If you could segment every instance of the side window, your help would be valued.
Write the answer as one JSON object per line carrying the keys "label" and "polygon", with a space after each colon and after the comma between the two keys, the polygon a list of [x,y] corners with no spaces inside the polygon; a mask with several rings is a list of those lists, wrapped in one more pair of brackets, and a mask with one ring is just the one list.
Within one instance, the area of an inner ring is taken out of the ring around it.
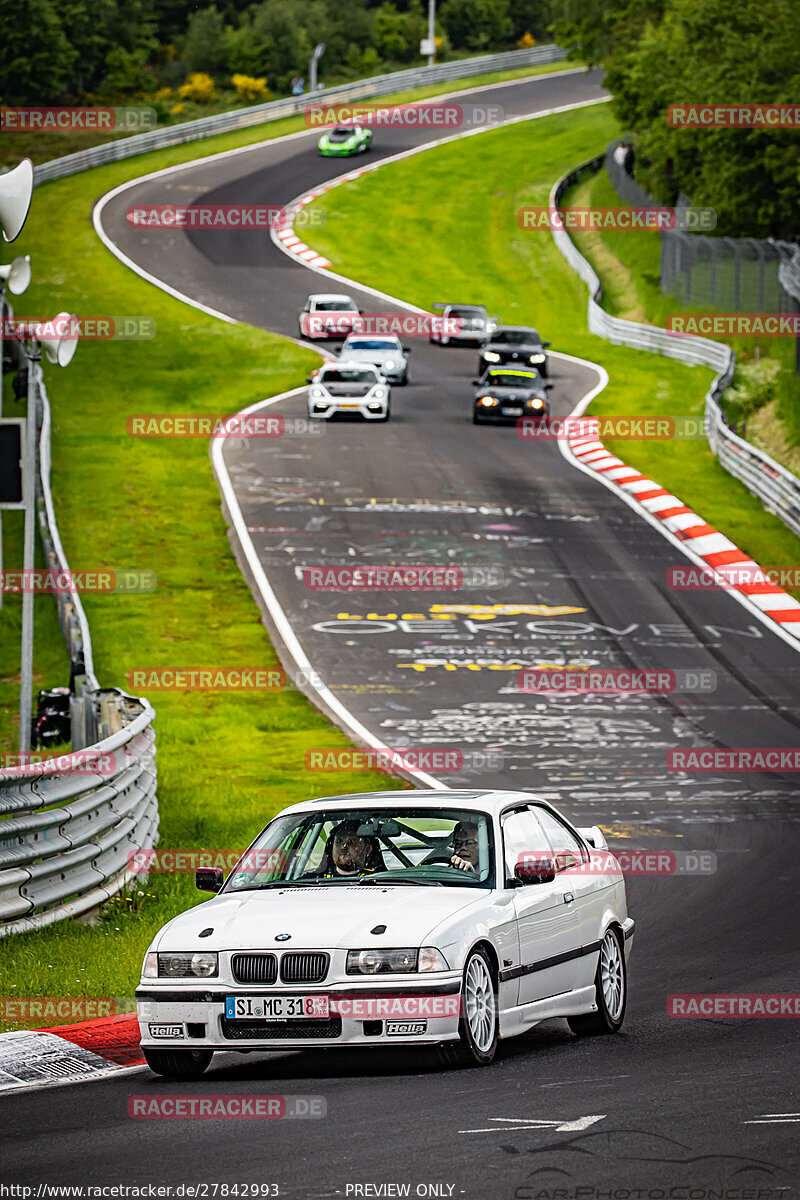
{"label": "side window", "polygon": [[529,861],[533,858],[544,857],[550,855],[550,845],[534,812],[527,809],[509,814],[503,821],[502,827],[503,832],[505,872],[507,878],[513,878],[515,868],[520,861]]}
{"label": "side window", "polygon": [[564,870],[570,867],[579,865],[585,857],[585,853],[579,841],[565,825],[548,811],[537,807],[536,812],[537,817],[549,839],[552,849],[555,853],[558,870]]}

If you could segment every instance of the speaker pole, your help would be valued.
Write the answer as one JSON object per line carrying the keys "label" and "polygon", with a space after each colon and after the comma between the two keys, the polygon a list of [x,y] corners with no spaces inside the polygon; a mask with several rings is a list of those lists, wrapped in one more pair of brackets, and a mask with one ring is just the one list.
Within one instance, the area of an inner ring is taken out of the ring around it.
{"label": "speaker pole", "polygon": [[37,402],[40,370],[41,350],[38,342],[33,342],[28,353],[27,408],[25,467],[23,482],[23,494],[25,517],[24,535],[20,699],[19,747],[20,753],[28,753],[31,747],[33,673],[34,597],[32,573],[35,565],[35,476],[37,456]]}

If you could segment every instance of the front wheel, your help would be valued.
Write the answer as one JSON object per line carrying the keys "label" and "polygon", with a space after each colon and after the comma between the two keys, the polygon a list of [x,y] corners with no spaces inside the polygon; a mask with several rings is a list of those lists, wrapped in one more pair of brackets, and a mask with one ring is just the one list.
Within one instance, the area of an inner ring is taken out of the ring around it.
{"label": "front wheel", "polygon": [[620,934],[612,927],[606,933],[601,944],[598,966],[595,978],[595,991],[597,1012],[575,1016],[567,1018],[570,1029],[578,1036],[592,1036],[616,1033],[621,1027],[624,1019],[627,997],[627,981],[624,951]]}
{"label": "front wheel", "polygon": [[444,1043],[440,1048],[440,1056],[446,1065],[475,1067],[489,1065],[494,1059],[499,1038],[499,1019],[497,985],[492,964],[486,951],[481,947],[477,947],[470,954],[465,965],[461,993],[461,1012],[459,1024],[459,1041],[455,1043]]}
{"label": "front wheel", "polygon": [[179,1049],[173,1050],[144,1048],[141,1048],[148,1066],[154,1072],[167,1078],[182,1079],[195,1079],[201,1077],[212,1060],[213,1051],[198,1049]]}

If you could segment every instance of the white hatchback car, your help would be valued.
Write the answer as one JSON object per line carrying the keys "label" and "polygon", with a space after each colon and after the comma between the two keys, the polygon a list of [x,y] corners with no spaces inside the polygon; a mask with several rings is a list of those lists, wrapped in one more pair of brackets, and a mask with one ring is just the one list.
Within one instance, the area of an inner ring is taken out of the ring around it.
{"label": "white hatchback car", "polygon": [[308,378],[308,413],[310,418],[327,419],[339,414],[357,414],[368,420],[385,421],[389,419],[391,408],[391,388],[375,367],[366,363],[340,359],[325,365]]}
{"label": "white hatchback car", "polygon": [[303,308],[298,315],[299,336],[312,340],[343,340],[363,325],[361,312],[351,297],[345,294],[312,294],[307,299]]}
{"label": "white hatchback car", "polygon": [[632,945],[634,923],[627,913],[624,878],[599,829],[576,829],[550,804],[525,792],[441,791],[358,794],[307,801],[287,809],[267,824],[224,883],[222,869],[198,870],[197,887],[220,894],[171,920],[156,936],[146,954],[137,999],[142,1050],[152,1070],[169,1077],[198,1077],[217,1051],[435,1044],[446,1062],[485,1066],[493,1060],[499,1039],[514,1036],[549,1018],[564,1018],[578,1035],[614,1033],[623,1025],[627,990],[626,961]]}

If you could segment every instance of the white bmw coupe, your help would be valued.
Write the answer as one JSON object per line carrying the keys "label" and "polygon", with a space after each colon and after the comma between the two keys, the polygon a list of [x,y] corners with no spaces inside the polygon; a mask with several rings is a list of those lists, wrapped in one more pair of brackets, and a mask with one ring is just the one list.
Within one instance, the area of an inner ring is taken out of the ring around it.
{"label": "white bmw coupe", "polygon": [[287,808],[266,826],[224,882],[221,869],[198,870],[197,887],[219,894],[171,920],[156,936],[145,956],[137,1003],[143,1053],[152,1070],[167,1077],[198,1077],[217,1051],[436,1044],[446,1064],[489,1065],[501,1038],[514,1036],[549,1018],[563,1017],[578,1035],[614,1033],[622,1026],[626,1004],[626,961],[632,945],[634,921],[628,916],[624,878],[599,829],[576,829],[551,804],[523,792],[444,790],[376,793],[323,798]]}

